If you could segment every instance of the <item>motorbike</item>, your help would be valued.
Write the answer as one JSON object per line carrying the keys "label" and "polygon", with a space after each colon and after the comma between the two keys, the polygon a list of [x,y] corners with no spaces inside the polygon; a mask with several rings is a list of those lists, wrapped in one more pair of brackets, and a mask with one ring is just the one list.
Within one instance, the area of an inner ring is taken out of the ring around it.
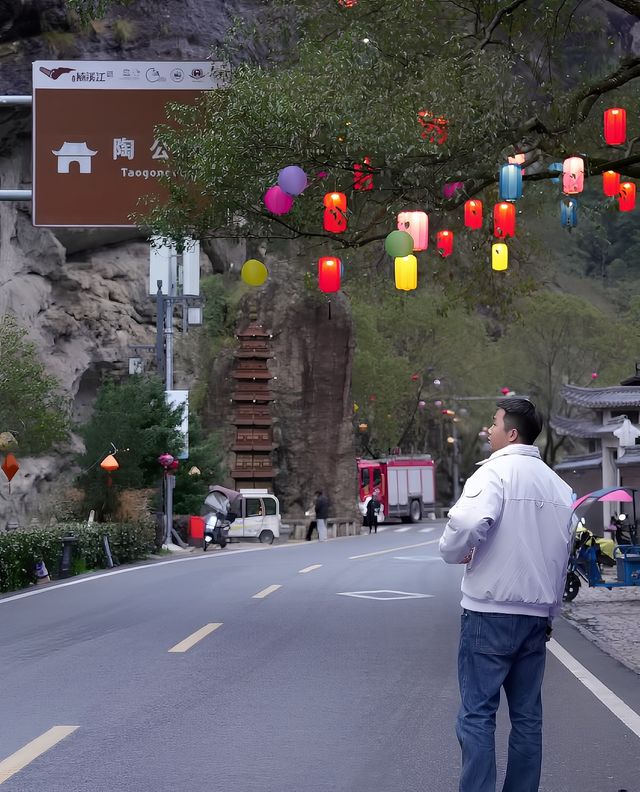
{"label": "motorbike", "polygon": [[238,515],[231,508],[231,493],[240,494],[222,487],[213,487],[205,501],[206,513],[204,517],[205,521],[203,540],[203,552],[207,551],[210,544],[218,544],[222,550],[226,546],[229,540],[229,528]]}
{"label": "motorbike", "polygon": [[622,513],[612,515],[608,531],[615,535],[616,544],[621,545],[637,545],[637,525],[634,521],[630,521],[626,514]]}

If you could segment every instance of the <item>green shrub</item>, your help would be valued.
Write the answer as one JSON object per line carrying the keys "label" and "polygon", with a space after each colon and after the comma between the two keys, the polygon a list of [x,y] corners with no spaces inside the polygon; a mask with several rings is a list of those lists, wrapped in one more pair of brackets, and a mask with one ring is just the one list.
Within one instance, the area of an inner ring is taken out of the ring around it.
{"label": "green shrub", "polygon": [[0,593],[27,587],[35,582],[35,565],[40,559],[44,562],[51,576],[57,575],[62,552],[62,537],[73,536],[79,540],[73,551],[71,574],[79,574],[88,570],[107,568],[107,562],[102,539],[105,534],[109,537],[109,544],[114,562],[121,564],[144,558],[154,547],[154,527],[147,523],[107,523],[87,525],[83,523],[67,523],[39,529],[0,534]]}

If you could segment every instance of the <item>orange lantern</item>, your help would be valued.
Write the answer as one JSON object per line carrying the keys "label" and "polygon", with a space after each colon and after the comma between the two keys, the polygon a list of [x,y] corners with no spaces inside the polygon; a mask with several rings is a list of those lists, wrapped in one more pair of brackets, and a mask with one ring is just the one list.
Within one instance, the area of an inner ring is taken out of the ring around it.
{"label": "orange lantern", "polygon": [[602,172],[603,191],[605,196],[609,197],[613,197],[618,195],[620,188],[620,175],[616,172],[612,170]]}
{"label": "orange lantern", "polygon": [[423,251],[427,249],[428,245],[428,217],[426,213],[422,211],[407,211],[398,214],[397,223],[398,230],[405,231],[410,234],[413,239],[414,244],[413,251]]}
{"label": "orange lantern", "polygon": [[437,247],[442,257],[446,257],[452,254],[453,248],[454,235],[452,231],[448,230],[444,230],[437,233]]}
{"label": "orange lantern", "polygon": [[483,206],[481,201],[473,199],[465,202],[464,207],[464,222],[466,227],[477,230],[482,227],[483,217]]}
{"label": "orange lantern", "polygon": [[364,157],[363,164],[358,163],[354,164],[354,174],[353,185],[355,190],[362,191],[373,190],[373,174],[371,170],[371,159],[368,157]]}
{"label": "orange lantern", "polygon": [[635,208],[636,198],[636,185],[631,182],[625,182],[620,184],[620,190],[618,196],[618,206],[620,211],[631,211]]}
{"label": "orange lantern", "polygon": [[612,108],[604,111],[604,134],[605,142],[609,145],[619,145],[624,143],[626,139],[626,110],[622,108]]}
{"label": "orange lantern", "polygon": [[10,483],[20,468],[20,466],[16,458],[12,453],[8,453],[6,457],[1,466],[1,468]]}
{"label": "orange lantern", "polygon": [[112,472],[119,469],[119,464],[115,457],[110,454],[104,458],[100,464],[101,468],[108,472]]}
{"label": "orange lantern", "polygon": [[324,197],[324,205],[323,226],[324,230],[333,233],[341,233],[345,231],[347,227],[346,211],[347,207],[347,199],[344,193],[333,192],[327,193]]}
{"label": "orange lantern", "polygon": [[516,211],[515,203],[501,202],[494,205],[494,236],[502,239],[515,236]]}
{"label": "orange lantern", "polygon": [[335,257],[321,257],[318,262],[318,282],[320,290],[325,293],[333,293],[339,291],[340,287],[341,277],[340,273],[341,267],[341,262],[339,258]]}

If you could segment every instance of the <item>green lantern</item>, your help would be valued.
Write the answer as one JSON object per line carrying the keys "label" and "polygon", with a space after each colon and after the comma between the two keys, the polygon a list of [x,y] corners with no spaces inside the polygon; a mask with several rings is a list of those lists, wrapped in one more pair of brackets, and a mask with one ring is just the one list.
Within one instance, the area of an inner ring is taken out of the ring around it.
{"label": "green lantern", "polygon": [[392,257],[404,257],[412,254],[414,243],[413,238],[407,231],[394,230],[385,238],[385,251]]}

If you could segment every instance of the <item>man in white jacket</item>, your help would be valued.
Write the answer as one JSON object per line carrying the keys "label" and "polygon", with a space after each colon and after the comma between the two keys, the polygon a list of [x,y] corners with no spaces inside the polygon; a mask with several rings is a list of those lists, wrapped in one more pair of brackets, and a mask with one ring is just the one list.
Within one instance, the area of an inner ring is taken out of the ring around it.
{"label": "man in white jacket", "polygon": [[461,703],[456,729],[463,756],[459,792],[495,792],[496,778],[494,724],[502,687],[506,692],[511,722],[507,769],[502,792],[538,792],[542,757],[542,714],[541,691],[551,620],[561,608],[571,536],[572,489],[543,462],[534,443],[542,428],[542,418],[530,400],[516,397],[500,400],[488,437],[493,453],[467,481],[461,497],[449,512],[449,520],[440,542],[440,554],[448,564],[466,564],[462,585],[462,611],[458,666]]}

